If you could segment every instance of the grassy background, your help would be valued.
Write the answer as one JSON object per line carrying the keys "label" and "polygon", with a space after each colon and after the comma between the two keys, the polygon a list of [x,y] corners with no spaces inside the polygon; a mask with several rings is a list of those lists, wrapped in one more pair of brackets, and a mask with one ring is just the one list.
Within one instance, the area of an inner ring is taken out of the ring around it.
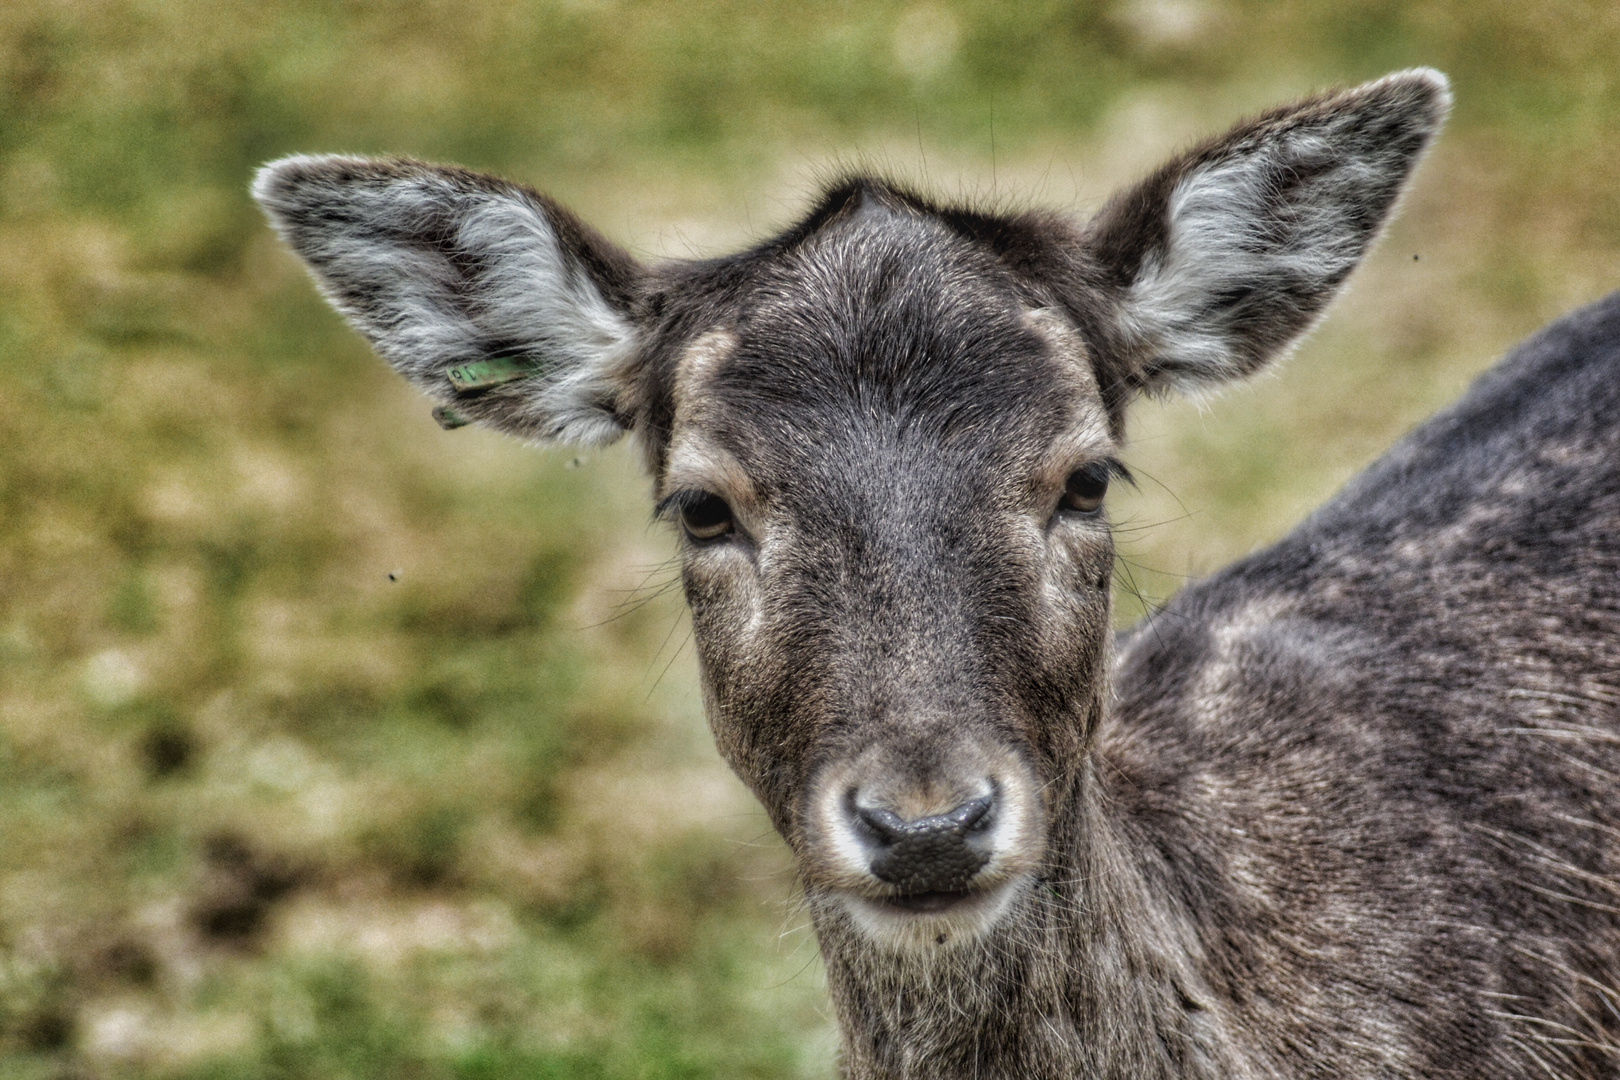
{"label": "grassy background", "polygon": [[1324,327],[1280,374],[1207,402],[1142,406],[1129,459],[1143,488],[1121,500],[1121,618],[1278,534],[1529,329],[1620,284],[1620,8],[1604,3],[1139,0],[1115,3],[619,3],[13,0],[0,7],[0,1078],[828,1077],[834,1048],[819,971],[780,845],[707,744],[664,533],[648,527],[644,485],[628,452],[537,454],[473,430],[445,433],[324,306],[245,198],[254,165],[292,151],[401,152],[500,172],[546,189],[646,257],[720,252],[790,221],[829,162],[866,162],[953,196],[1084,209],[1188,139],[1296,92],[1426,63],[1453,76],[1459,106],[1395,227]]}

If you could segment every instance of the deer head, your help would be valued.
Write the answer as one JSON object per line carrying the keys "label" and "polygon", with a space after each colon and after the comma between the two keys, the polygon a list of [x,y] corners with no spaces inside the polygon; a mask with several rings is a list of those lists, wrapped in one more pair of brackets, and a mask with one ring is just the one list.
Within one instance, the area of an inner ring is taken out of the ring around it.
{"label": "deer head", "polygon": [[660,513],[677,527],[709,718],[722,755],[762,802],[796,855],[817,931],[917,959],[981,942],[1064,866],[1093,732],[1105,707],[1113,553],[1105,493],[1120,477],[1125,407],[1138,394],[1221,383],[1256,371],[1306,332],[1367,250],[1449,104],[1443,77],[1417,70],[1277,109],[1181,155],[1082,224],[1051,213],[1002,216],[940,205],[877,180],[854,179],[830,189],[800,224],[740,255],[644,267],[547,198],[496,178],[408,161],[295,156],[264,168],[253,192],[330,300],[394,367],[441,404],[448,422],[474,421],[535,441],[599,443],[633,431],[644,449]]}

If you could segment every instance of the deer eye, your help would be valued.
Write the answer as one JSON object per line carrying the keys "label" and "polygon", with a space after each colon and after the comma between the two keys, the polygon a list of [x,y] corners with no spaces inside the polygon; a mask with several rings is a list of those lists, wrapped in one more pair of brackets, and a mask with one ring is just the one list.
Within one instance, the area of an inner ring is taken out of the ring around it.
{"label": "deer eye", "polygon": [[1108,487],[1112,469],[1108,463],[1096,462],[1077,469],[1068,476],[1059,506],[1060,511],[1093,516],[1101,509]]}
{"label": "deer eye", "polygon": [[702,493],[682,503],[679,509],[679,518],[682,529],[692,541],[702,543],[717,540],[731,533],[735,527],[730,506],[721,498],[712,494]]}

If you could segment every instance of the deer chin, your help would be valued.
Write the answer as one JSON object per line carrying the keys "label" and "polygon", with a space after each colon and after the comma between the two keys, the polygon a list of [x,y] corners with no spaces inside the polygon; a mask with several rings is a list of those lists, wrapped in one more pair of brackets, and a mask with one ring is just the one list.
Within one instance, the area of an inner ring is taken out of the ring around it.
{"label": "deer chin", "polygon": [[992,885],[955,892],[932,892],[902,896],[874,896],[841,890],[829,893],[827,899],[840,909],[866,938],[878,946],[900,952],[930,952],[969,944],[985,936],[1004,918],[1031,884],[1029,874],[1004,878]]}

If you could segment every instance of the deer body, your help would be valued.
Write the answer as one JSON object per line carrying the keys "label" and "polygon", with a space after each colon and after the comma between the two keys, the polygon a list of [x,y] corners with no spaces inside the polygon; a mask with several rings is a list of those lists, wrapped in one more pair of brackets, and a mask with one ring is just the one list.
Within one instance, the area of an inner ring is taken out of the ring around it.
{"label": "deer body", "polygon": [[1415,431],[1282,542],[1185,591],[1123,642],[1114,674],[1118,699],[1099,732],[1096,775],[1148,896],[1178,898],[1164,917],[1194,944],[1198,1003],[1224,1014],[1211,1019],[1239,1037],[1248,1066],[1224,1075],[1529,1076],[1613,1076],[1620,1065],[1615,991],[1619,990],[1620,793],[1613,783],[1620,737],[1620,295],[1549,327],[1485,377],[1456,405]]}
{"label": "deer body", "polygon": [[863,178],[832,189],[800,225],[742,255],[644,268],[544,197],[489,177],[411,162],[295,157],[265,168],[254,193],[329,296],[393,365],[460,417],[533,438],[588,442],[637,433],[665,516],[678,525],[708,713],[722,755],[762,802],[797,858],[854,1078],[1613,1076],[1620,1021],[1620,799],[1612,794],[1620,701],[1620,301],[1547,330],[1453,409],[1408,439],[1281,544],[1189,589],[1114,646],[1108,628],[1113,549],[1104,507],[1134,395],[1244,376],[1298,339],[1366,250],[1447,107],[1444,80],[1414,71],[1277,110],[1185,154],[1080,226],[1052,214],[1003,217],[947,207]]}

